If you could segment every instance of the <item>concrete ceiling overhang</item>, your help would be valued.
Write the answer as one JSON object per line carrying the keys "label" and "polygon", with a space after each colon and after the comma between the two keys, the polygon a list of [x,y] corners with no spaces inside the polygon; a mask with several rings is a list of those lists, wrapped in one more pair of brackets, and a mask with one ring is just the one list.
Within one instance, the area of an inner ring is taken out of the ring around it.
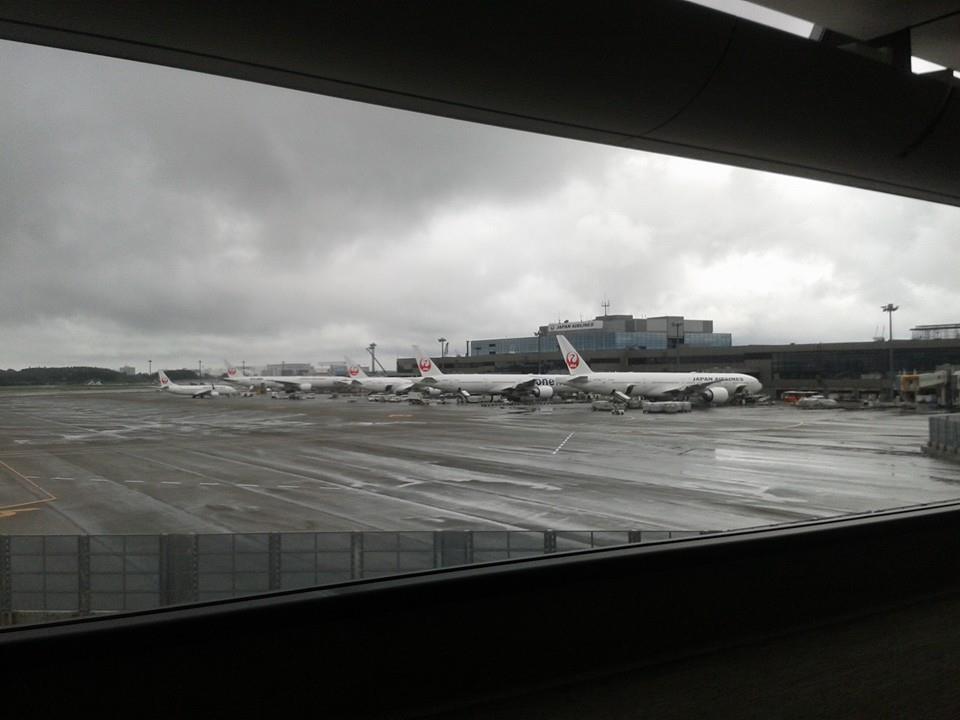
{"label": "concrete ceiling overhang", "polygon": [[482,123],[789,174],[960,206],[960,96],[950,84],[914,75],[859,56],[677,0],[646,0],[642,2],[413,2],[331,1],[227,2],[93,0],[81,3],[0,0],[0,37],[193,70]]}
{"label": "concrete ceiling overhang", "polygon": [[816,24],[860,41],[868,42],[908,31],[913,55],[955,70],[960,69],[960,0],[842,0],[753,0],[758,4]]}

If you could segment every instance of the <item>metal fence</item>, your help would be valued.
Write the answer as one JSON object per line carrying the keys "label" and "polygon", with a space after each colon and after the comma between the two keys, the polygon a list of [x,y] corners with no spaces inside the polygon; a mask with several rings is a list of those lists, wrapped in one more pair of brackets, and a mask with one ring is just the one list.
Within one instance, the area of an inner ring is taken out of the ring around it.
{"label": "metal fence", "polygon": [[149,609],[180,603],[222,599],[275,590],[302,588],[355,579],[381,577],[400,573],[585,549],[700,535],[697,531],[547,531],[522,531],[350,532],[157,535],[0,536],[0,625],[54,618]]}
{"label": "metal fence", "polygon": [[960,414],[951,414],[947,415],[937,415],[929,417],[929,437],[928,450],[940,455],[960,457]]}

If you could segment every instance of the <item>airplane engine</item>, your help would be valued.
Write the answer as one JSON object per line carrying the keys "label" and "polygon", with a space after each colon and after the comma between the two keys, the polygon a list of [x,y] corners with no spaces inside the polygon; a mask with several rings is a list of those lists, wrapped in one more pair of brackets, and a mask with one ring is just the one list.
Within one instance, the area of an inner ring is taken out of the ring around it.
{"label": "airplane engine", "polygon": [[212,397],[217,397],[220,395],[219,391],[215,390],[213,390],[208,394]]}
{"label": "airplane engine", "polygon": [[533,386],[532,392],[535,398],[545,400],[554,396],[555,392],[553,386],[543,385]]}
{"label": "airplane engine", "polygon": [[420,392],[425,395],[433,397],[438,397],[443,394],[443,391],[438,388],[430,387],[424,387]]}
{"label": "airplane engine", "polygon": [[730,394],[728,390],[722,387],[711,387],[703,390],[703,397],[706,402],[716,404],[723,404],[727,402],[730,396]]}
{"label": "airplane engine", "polygon": [[309,383],[301,383],[298,388],[302,391],[307,392],[311,390],[313,386]]}

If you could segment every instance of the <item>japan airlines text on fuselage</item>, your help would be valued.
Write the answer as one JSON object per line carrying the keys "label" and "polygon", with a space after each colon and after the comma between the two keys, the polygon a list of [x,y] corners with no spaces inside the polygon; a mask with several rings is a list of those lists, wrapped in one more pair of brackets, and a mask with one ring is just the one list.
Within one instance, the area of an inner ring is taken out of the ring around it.
{"label": "japan airlines text on fuselage", "polygon": [[174,383],[166,374],[163,370],[159,370],[158,375],[160,383],[160,389],[171,394],[189,396],[195,398],[203,398],[216,397],[220,395],[232,395],[236,394],[236,389],[228,385],[216,384],[207,384],[185,385]]}
{"label": "japan airlines text on fuselage", "polygon": [[579,353],[563,335],[556,335],[565,361],[572,376],[567,386],[587,392],[624,397],[670,398],[685,397],[698,397],[706,402],[720,404],[727,402],[733,396],[758,393],[763,386],[757,379],[747,374],[736,373],[660,372],[593,372]]}
{"label": "japan airlines text on fuselage", "polygon": [[441,372],[429,357],[423,354],[419,347],[414,346],[418,367],[421,377],[419,385],[438,389],[444,392],[459,393],[463,395],[482,394],[497,394],[511,397],[530,396],[541,399],[548,399],[562,390],[565,382],[571,379],[571,375],[497,374],[475,373],[463,373],[449,374]]}

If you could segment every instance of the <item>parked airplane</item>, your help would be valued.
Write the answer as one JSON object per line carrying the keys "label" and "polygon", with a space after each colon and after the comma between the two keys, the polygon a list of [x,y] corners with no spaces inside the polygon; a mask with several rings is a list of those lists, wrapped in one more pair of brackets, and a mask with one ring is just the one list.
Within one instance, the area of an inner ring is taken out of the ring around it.
{"label": "parked airplane", "polygon": [[350,383],[346,378],[335,376],[278,376],[244,375],[236,367],[228,367],[226,381],[250,387],[262,386],[271,387],[278,387],[288,393],[343,390],[348,388]]}
{"label": "parked airplane", "polygon": [[563,335],[556,335],[557,339],[564,357],[564,361],[572,376],[568,384],[582,391],[614,396],[621,400],[626,401],[633,397],[664,398],[691,398],[714,404],[724,404],[732,397],[759,392],[763,385],[751,375],[736,373],[660,372],[593,372],[573,346]]}
{"label": "parked airplane", "polygon": [[174,383],[166,374],[162,369],[158,371],[161,390],[174,394],[183,395],[188,395],[194,398],[203,398],[216,397],[220,395],[233,395],[237,393],[236,389],[228,385],[216,384],[197,384],[185,385]]}
{"label": "parked airplane", "polygon": [[564,384],[572,379],[570,375],[501,374],[471,373],[446,374],[439,370],[429,356],[424,355],[418,346],[414,346],[418,369],[422,377],[419,384],[424,387],[435,388],[443,392],[456,393],[468,398],[471,394],[498,394],[510,398],[530,397],[545,400],[562,391]]}
{"label": "parked airplane", "polygon": [[223,378],[226,382],[250,389],[261,387],[271,389],[278,389],[282,387],[281,385],[269,382],[262,376],[255,376],[247,375],[238,368],[231,366],[229,362],[226,362],[227,370],[226,377]]}
{"label": "parked airplane", "polygon": [[376,393],[389,393],[400,394],[409,392],[419,382],[417,378],[409,377],[369,376],[360,365],[356,364],[349,358],[345,358],[347,365],[347,376],[352,386],[360,389],[365,392]]}

